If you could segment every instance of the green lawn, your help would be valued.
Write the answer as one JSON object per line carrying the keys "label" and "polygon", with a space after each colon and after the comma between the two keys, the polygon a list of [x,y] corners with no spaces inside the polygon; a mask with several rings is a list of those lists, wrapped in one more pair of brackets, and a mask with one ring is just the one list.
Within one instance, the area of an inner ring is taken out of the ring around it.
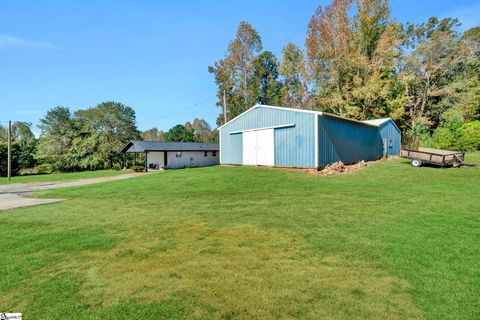
{"label": "green lawn", "polygon": [[37,175],[32,175],[16,176],[12,177],[10,182],[4,177],[0,177],[0,185],[10,183],[20,183],[41,182],[64,181],[89,178],[95,178],[111,176],[119,175],[125,173],[125,171],[119,170],[120,171],[110,170],[100,170],[98,171],[87,171],[67,173],[57,173]]}
{"label": "green lawn", "polygon": [[[292,319],[480,319],[480,167],[463,167],[458,169],[414,168],[405,160],[397,160],[373,164],[353,174],[323,177],[290,170],[238,167],[216,167],[168,171],[115,182],[44,192],[40,196],[66,198],[65,202],[0,212],[0,256],[2,260],[0,271],[0,312],[23,312],[26,319]],[[480,163],[480,153],[468,155],[468,162]]]}

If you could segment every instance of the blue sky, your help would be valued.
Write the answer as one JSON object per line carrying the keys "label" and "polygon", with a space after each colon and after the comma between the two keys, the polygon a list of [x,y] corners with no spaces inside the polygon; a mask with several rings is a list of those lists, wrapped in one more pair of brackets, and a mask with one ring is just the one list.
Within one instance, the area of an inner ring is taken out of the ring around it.
{"label": "blue sky", "polygon": [[[322,0],[310,1],[140,1],[127,0],[107,1],[27,1],[13,0],[0,2],[0,121],[12,120],[32,122],[35,126],[48,109],[60,105],[76,109],[94,106],[101,101],[114,100],[131,106],[136,110],[138,127],[142,130],[155,126],[163,130],[197,117],[206,119],[213,127],[219,110],[215,105],[215,82],[207,67],[222,57],[241,19],[249,22],[259,31],[265,48],[280,56],[281,49],[288,41],[303,46],[307,24],[315,8],[330,2]],[[465,29],[480,24],[480,2],[463,0],[391,0],[392,16],[400,22],[423,22],[431,15],[459,17]]]}

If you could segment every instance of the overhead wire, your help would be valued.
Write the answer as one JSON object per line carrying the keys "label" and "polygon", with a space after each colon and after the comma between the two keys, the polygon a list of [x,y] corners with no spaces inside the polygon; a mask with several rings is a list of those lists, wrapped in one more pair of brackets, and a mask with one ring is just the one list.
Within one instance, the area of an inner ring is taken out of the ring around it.
{"label": "overhead wire", "polygon": [[214,96],[210,96],[197,102],[189,106],[167,114],[165,114],[159,117],[154,117],[156,118],[149,121],[150,122],[155,122],[172,116],[186,111],[194,108],[199,106],[208,101],[216,97]]}

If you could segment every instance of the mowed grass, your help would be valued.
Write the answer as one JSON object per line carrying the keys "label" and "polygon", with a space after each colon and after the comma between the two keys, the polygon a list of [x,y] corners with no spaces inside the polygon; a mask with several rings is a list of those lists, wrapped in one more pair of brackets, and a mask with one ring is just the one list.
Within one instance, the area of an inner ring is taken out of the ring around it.
{"label": "mowed grass", "polygon": [[[294,319],[479,319],[480,313],[480,168],[413,168],[406,160],[397,160],[372,164],[354,174],[324,177],[291,170],[239,167],[216,167],[168,171],[115,182],[44,192],[40,196],[66,198],[65,202],[0,212],[0,254],[2,261],[0,272],[0,312],[23,312],[26,319]],[[467,157],[468,162],[480,163],[480,152]]]}
{"label": "mowed grass", "polygon": [[0,177],[0,185],[4,184],[13,183],[23,183],[42,182],[65,181],[75,180],[79,179],[96,178],[112,176],[120,175],[126,172],[122,170],[99,170],[97,171],[88,171],[65,173],[61,173],[43,174],[33,175],[13,176],[10,181],[5,177]]}

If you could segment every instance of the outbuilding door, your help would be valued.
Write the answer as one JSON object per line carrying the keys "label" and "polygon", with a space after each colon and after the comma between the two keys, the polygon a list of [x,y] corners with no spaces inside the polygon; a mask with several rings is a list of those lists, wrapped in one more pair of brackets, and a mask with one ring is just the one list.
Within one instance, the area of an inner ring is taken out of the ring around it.
{"label": "outbuilding door", "polygon": [[274,166],[274,129],[263,129],[261,130],[249,131],[243,132],[243,165],[257,165]]}

